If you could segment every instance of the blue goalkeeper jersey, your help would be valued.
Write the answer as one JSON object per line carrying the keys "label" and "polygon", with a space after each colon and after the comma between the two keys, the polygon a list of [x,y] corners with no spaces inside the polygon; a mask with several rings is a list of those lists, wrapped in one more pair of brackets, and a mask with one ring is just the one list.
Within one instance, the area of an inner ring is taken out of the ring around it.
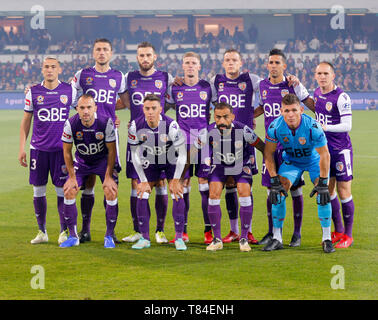
{"label": "blue goalkeeper jersey", "polygon": [[283,148],[283,160],[287,162],[292,162],[299,165],[304,165],[319,161],[320,157],[318,153],[315,149],[327,145],[327,140],[322,128],[314,119],[302,113],[301,123],[297,129],[290,129],[284,120],[283,116],[276,118],[270,125],[266,133],[266,140],[275,143],[280,143]]}

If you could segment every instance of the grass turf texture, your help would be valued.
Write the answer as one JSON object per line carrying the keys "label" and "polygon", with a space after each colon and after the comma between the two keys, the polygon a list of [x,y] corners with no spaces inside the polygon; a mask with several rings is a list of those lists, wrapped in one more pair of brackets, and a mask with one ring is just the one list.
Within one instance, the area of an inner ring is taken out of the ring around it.
{"label": "grass turf texture", "polygon": [[[1,284],[0,299],[162,299],[187,300],[212,299],[377,299],[377,237],[378,175],[377,171],[378,153],[378,112],[355,111],[353,115],[352,141],[354,148],[354,167],[353,196],[355,204],[354,245],[348,249],[338,249],[334,254],[323,254],[321,247],[321,231],[314,200],[308,197],[312,187],[308,174],[305,174],[304,199],[304,213],[302,231],[302,245],[298,248],[288,248],[293,229],[292,207],[290,197],[287,201],[287,211],[283,237],[285,249],[269,253],[260,251],[261,246],[252,246],[252,251],[248,253],[240,252],[238,243],[225,244],[223,251],[207,252],[203,243],[203,221],[197,179],[192,180],[188,231],[190,239],[187,252],[177,252],[173,245],[157,245],[154,238],[156,219],[153,194],[150,201],[152,212],[150,227],[151,233],[151,248],[140,251],[131,249],[131,244],[121,244],[112,250],[104,249],[105,217],[102,201],[103,195],[99,179],[96,185],[96,200],[92,217],[91,231],[92,242],[64,250],[58,247],[59,221],[56,205],[56,193],[50,181],[47,190],[47,229],[50,241],[46,244],[31,245],[30,241],[38,233],[32,200],[32,188],[28,183],[28,170],[20,166],[17,161],[18,149],[19,126],[23,111],[0,111],[1,166],[0,195],[0,278]],[[129,206],[130,183],[125,176],[125,153],[129,111],[120,111],[118,115],[122,122],[120,130],[122,170],[119,191],[119,216],[115,232],[119,239],[133,232]],[[255,177],[254,194],[253,233],[258,240],[267,232],[266,202],[266,189],[261,186],[261,174]],[[330,273],[334,265],[343,266],[345,273],[345,290],[335,290],[331,288],[331,280],[336,274]],[[36,275],[30,272],[34,265],[43,266],[45,273],[45,289],[31,289],[31,280]],[[170,239],[175,235],[171,212],[172,205],[170,199],[164,233]],[[230,228],[223,196],[222,201],[222,234],[226,235]],[[264,138],[263,118],[259,117],[257,133]],[[79,209],[78,230],[81,230],[81,214]],[[261,155],[258,153],[258,163],[261,168]],[[168,115],[174,115],[171,110]]]}

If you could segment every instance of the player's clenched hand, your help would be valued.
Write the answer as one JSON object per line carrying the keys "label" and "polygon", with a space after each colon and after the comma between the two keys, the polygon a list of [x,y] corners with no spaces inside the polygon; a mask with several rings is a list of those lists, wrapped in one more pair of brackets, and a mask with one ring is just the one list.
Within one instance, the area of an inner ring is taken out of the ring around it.
{"label": "player's clenched hand", "polygon": [[148,182],[142,182],[137,185],[137,195],[141,200],[142,198],[144,193],[151,193],[151,188]]}
{"label": "player's clenched hand", "polygon": [[169,183],[169,188],[170,192],[174,197],[177,202],[180,199],[178,198],[183,198],[183,185],[181,184],[179,179],[172,179]]}
{"label": "player's clenched hand", "polygon": [[319,204],[323,206],[329,203],[330,201],[330,196],[328,186],[327,184],[328,180],[327,178],[319,178],[319,182],[318,183],[313,189],[310,194],[310,197],[313,197],[317,192],[317,204]]}
{"label": "player's clenched hand", "polygon": [[27,167],[27,162],[26,153],[27,152],[23,151],[19,153],[18,159],[21,166],[26,167]]}
{"label": "player's clenched hand", "polygon": [[278,176],[277,176],[270,178],[271,186],[271,187],[269,195],[269,199],[272,205],[275,205],[281,203],[281,194],[282,194],[286,197],[288,196],[287,192],[282,185]]}
{"label": "player's clenched hand", "polygon": [[116,116],[114,124],[117,129],[120,127],[120,123],[121,123],[120,119]]}

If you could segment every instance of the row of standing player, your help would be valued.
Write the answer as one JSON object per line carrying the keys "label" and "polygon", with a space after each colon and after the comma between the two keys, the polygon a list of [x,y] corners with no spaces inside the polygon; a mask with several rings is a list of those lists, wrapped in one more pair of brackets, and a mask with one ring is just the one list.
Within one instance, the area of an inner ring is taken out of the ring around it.
{"label": "row of standing player", "polygon": [[[127,107],[131,110],[131,119],[135,119],[141,114],[143,97],[150,92],[159,95],[163,105],[167,90],[171,91],[169,97],[181,100],[183,107],[175,101],[179,124],[181,116],[183,130],[191,117],[196,118],[203,113],[202,101],[207,100],[214,102],[226,101],[235,107],[236,119],[251,126],[253,122],[252,92],[259,92],[261,99],[276,99],[292,89],[311,110],[315,110],[311,98],[305,96],[305,89],[299,85],[291,87],[283,76],[285,65],[284,56],[278,53],[270,55],[268,64],[269,78],[262,81],[254,74],[240,73],[242,60],[240,54],[235,49],[225,52],[223,65],[225,69],[225,74],[215,76],[212,86],[204,85],[208,88],[202,91],[205,81],[198,79],[199,61],[195,56],[188,56],[183,60],[184,78],[184,86],[199,85],[199,101],[198,105],[178,86],[171,86],[173,79],[166,73],[155,70],[154,65],[156,55],[152,46],[146,42],[138,46],[137,54],[140,70],[128,73],[125,78],[120,71],[111,69],[109,65],[112,53],[111,44],[105,39],[95,41],[93,53],[96,63],[94,67],[79,71],[75,76],[73,86],[93,95],[98,108],[98,113],[110,117],[117,124],[115,110]],[[59,91],[56,87],[50,86],[47,69],[44,84],[31,88],[27,95],[24,119],[21,126],[19,161],[26,166],[25,143],[28,132],[28,121],[30,129],[31,114],[34,110],[31,106],[38,106],[46,104],[48,95],[40,94],[45,90]],[[45,228],[46,206],[45,189],[47,173],[41,182],[32,179],[33,171],[41,162],[31,155],[31,178],[30,183],[34,185],[34,204],[40,231],[33,243],[43,242],[48,238]],[[90,217],[94,202],[93,188],[95,179],[87,179],[81,200],[83,220],[83,228],[79,235],[82,242],[90,240]],[[158,242],[168,242],[163,231],[167,205],[167,189],[161,179],[156,186],[156,199],[157,227],[155,236]],[[230,218],[231,232],[223,240],[227,242],[238,240],[238,203],[235,186],[231,184],[226,190],[226,201]],[[136,242],[142,236],[139,232],[136,206],[137,200],[136,194],[138,177],[127,163],[127,176],[132,179],[132,188],[130,200],[130,206],[134,224],[135,233],[122,240]],[[61,218],[62,231],[59,242],[64,238],[65,225],[62,204],[64,194],[61,189],[62,181],[52,178],[57,190],[59,211]],[[39,112],[37,116],[42,116],[41,123],[47,121],[64,122],[69,113],[61,110],[57,113],[50,112],[51,117]],[[277,117],[277,102],[263,103],[265,119]],[[48,139],[40,142],[32,138],[30,151],[47,149],[40,146],[49,144]],[[208,185],[199,177],[201,197],[205,200],[208,193]],[[210,224],[205,219],[205,242],[209,243],[212,239]],[[296,215],[295,233],[300,240],[301,213]],[[60,94],[60,103],[63,104],[63,109],[70,105],[70,101],[65,101],[66,97],[71,98],[71,94]],[[293,199],[299,198],[297,207],[303,208],[303,200],[299,190],[293,193]],[[273,97],[269,90],[261,89],[264,82],[278,90],[271,91],[278,93]],[[340,219],[337,220],[339,229],[333,234],[341,238],[345,238],[340,226]],[[262,242],[271,240],[272,236],[270,221],[268,234]],[[248,240],[253,243],[257,243],[250,229]],[[189,192],[185,192],[186,209],[189,207]],[[271,222],[270,205],[268,200],[268,216]],[[334,108],[330,107],[332,111],[339,109],[336,100]],[[319,113],[319,120],[329,119]],[[191,190],[187,179],[185,191]],[[293,236],[292,244],[299,243]],[[116,103],[117,92],[121,99]],[[203,199],[203,209],[208,206]],[[188,241],[186,231],[183,239]],[[59,114],[59,119],[55,119],[54,114]],[[128,162],[131,155],[128,147]],[[68,93],[73,90],[65,86]],[[350,169],[350,163],[343,166]],[[274,57],[282,61],[274,62]],[[256,117],[258,113],[259,107],[255,112]],[[43,167],[48,171],[48,165]],[[343,202],[343,195],[339,193]],[[57,131],[61,130],[55,125]],[[207,105],[204,110],[209,110]],[[37,130],[37,125],[32,128]],[[113,238],[117,240],[113,233]]]}

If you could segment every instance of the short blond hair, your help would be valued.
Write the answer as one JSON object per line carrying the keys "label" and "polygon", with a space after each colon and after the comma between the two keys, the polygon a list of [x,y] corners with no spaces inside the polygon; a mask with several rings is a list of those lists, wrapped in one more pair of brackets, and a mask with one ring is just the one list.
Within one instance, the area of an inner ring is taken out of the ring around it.
{"label": "short blond hair", "polygon": [[201,59],[200,55],[195,52],[191,51],[190,51],[188,52],[187,52],[184,54],[182,59],[189,57],[194,57],[198,59],[198,61],[201,61]]}

